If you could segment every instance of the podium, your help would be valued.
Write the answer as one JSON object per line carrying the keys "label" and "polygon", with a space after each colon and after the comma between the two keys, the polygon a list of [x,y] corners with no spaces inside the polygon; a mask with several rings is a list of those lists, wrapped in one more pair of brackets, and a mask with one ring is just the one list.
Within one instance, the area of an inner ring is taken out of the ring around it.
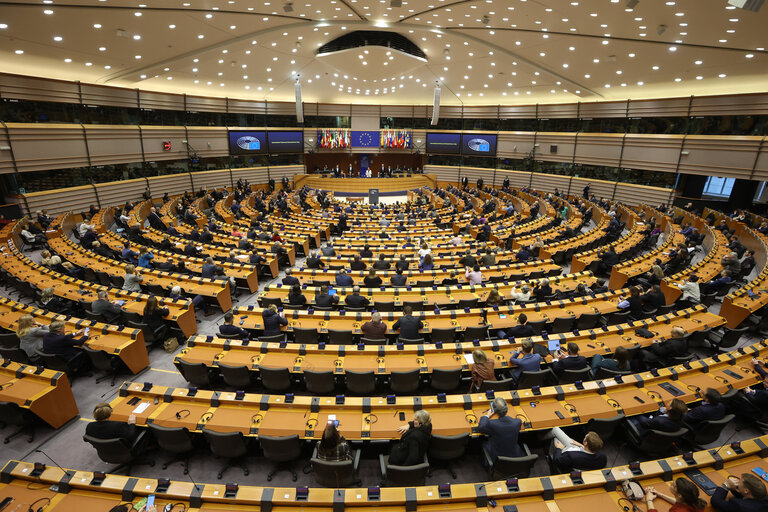
{"label": "podium", "polygon": [[370,188],[369,191],[368,196],[369,204],[378,204],[379,202],[379,189],[377,188]]}

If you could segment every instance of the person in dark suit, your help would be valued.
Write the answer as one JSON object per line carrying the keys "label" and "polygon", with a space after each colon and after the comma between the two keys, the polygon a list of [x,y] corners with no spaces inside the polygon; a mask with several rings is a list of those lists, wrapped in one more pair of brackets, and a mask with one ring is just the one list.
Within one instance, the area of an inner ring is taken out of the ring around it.
{"label": "person in dark suit", "polygon": [[348,275],[345,270],[341,269],[336,276],[336,285],[339,286],[345,287],[349,286],[353,286],[354,282],[351,276]]}
{"label": "person in dark suit", "polygon": [[401,466],[410,466],[417,465],[423,462],[431,435],[432,428],[430,415],[426,410],[420,409],[414,413],[413,420],[397,429],[401,436],[399,442],[394,445],[390,453],[389,464]]}
{"label": "person in dark suit", "polygon": [[389,270],[391,267],[390,262],[386,261],[384,253],[379,255],[379,260],[377,261],[373,264],[373,268],[377,270]]}
{"label": "person in dark suit", "polygon": [[723,485],[717,488],[711,498],[710,504],[716,512],[763,512],[768,510],[768,502],[765,484],[757,477],[750,473],[744,473],[739,477],[729,477]]}
{"label": "person in dark suit", "polygon": [[306,261],[305,263],[308,269],[320,269],[325,267],[325,265],[319,257],[317,251],[312,251]]}
{"label": "person in dark suit", "polygon": [[288,304],[292,306],[305,306],[307,302],[306,297],[302,293],[300,285],[296,284],[291,287],[288,296]]}
{"label": "person in dark suit", "polygon": [[399,330],[399,338],[406,339],[418,339],[422,337],[419,331],[423,328],[423,321],[419,318],[415,318],[412,314],[413,311],[411,306],[405,306],[403,310],[403,316],[394,323],[392,327],[393,330]]}
{"label": "person in dark suit", "polygon": [[65,323],[62,321],[53,321],[49,327],[49,332],[44,335],[42,351],[47,354],[58,355],[62,357],[70,368],[75,372],[83,368],[86,363],[85,353],[78,348],[84,344],[87,339],[84,328],[72,334],[65,334]]}
{"label": "person in dark suit", "polygon": [[329,295],[327,286],[321,286],[319,291],[315,298],[315,302],[316,306],[321,307],[332,307],[338,303],[339,299],[338,295]]}
{"label": "person in dark suit", "polygon": [[657,309],[662,306],[666,304],[666,299],[658,284],[654,284],[648,292],[644,294],[640,297],[643,307],[648,310],[653,310]]}
{"label": "person in dark suit", "polygon": [[198,251],[194,241],[190,240],[186,245],[184,248],[183,253],[184,255],[196,257],[199,256],[199,251]]}
{"label": "person in dark suit", "polygon": [[119,320],[121,316],[121,306],[116,302],[109,302],[108,293],[104,290],[99,290],[97,293],[97,299],[91,303],[91,311],[96,314],[102,315],[106,322],[110,324],[116,324]]}
{"label": "person in dark suit", "polygon": [[250,333],[246,330],[234,325],[233,326],[234,316],[231,312],[227,312],[224,316],[224,322],[219,328],[219,332],[223,335],[237,335],[245,339],[250,338]]}
{"label": "person in dark suit", "polygon": [[157,297],[150,295],[143,311],[142,322],[150,326],[156,339],[160,340],[164,340],[168,332],[168,326],[163,319],[169,315],[169,308],[160,306]]}
{"label": "person in dark suit", "polygon": [[277,305],[272,304],[263,310],[262,315],[264,334],[265,337],[276,336],[282,334],[281,327],[282,326],[288,325],[288,321],[283,314],[278,313]]}
{"label": "person in dark suit", "polygon": [[451,286],[456,285],[459,283],[458,279],[457,274],[455,271],[451,271],[449,275],[449,277],[444,278],[441,282],[442,287],[443,286]]}
{"label": "person in dark suit", "polygon": [[642,300],[640,296],[640,289],[633,285],[630,289],[630,295],[619,303],[618,307],[622,309],[629,309],[631,318],[639,319],[644,316],[642,305]]}
{"label": "person in dark suit", "polygon": [[565,353],[561,350],[558,350],[555,355],[557,359],[553,364],[552,368],[556,375],[559,375],[566,370],[579,370],[587,367],[587,361],[585,357],[578,354],[579,350],[579,345],[574,342],[569,342],[567,345],[567,353]]}
{"label": "person in dark suit", "polygon": [[155,229],[161,231],[165,231],[166,227],[160,216],[158,215],[155,207],[151,207],[150,212],[147,217],[150,226]]}
{"label": "person in dark suit", "polygon": [[382,278],[376,275],[376,271],[373,267],[369,273],[364,279],[364,284],[366,287],[373,288],[380,287],[382,284]]}
{"label": "person in dark suit", "polygon": [[549,279],[543,278],[538,284],[534,286],[533,290],[533,294],[536,300],[540,302],[545,300],[545,299],[553,294]]}
{"label": "person in dark suit", "polygon": [[360,252],[360,257],[363,258],[372,258],[373,254],[368,245],[366,244],[362,250]]}
{"label": "person in dark suit", "polygon": [[298,278],[294,277],[292,273],[291,269],[286,269],[285,274],[285,276],[282,281],[282,284],[288,286],[299,285],[301,284]]}
{"label": "person in dark suit", "polygon": [[345,304],[350,307],[357,308],[366,308],[369,304],[369,300],[365,297],[360,294],[360,286],[353,286],[353,293],[345,298]]}
{"label": "person in dark suit", "polygon": [[534,353],[534,345],[530,337],[523,340],[519,349],[513,353],[509,361],[509,365],[514,368],[512,377],[516,383],[519,380],[522,373],[528,371],[539,371],[541,367],[542,358],[540,354]]}
{"label": "person in dark suit", "polygon": [[[132,446],[142,436],[142,432],[135,425],[136,420],[135,415],[131,414],[126,422],[111,420],[112,408],[108,403],[100,403],[95,406],[93,413],[94,421],[87,424],[85,432],[86,435],[94,438],[103,440],[112,439],[122,439],[128,446]],[[141,453],[147,443],[139,441],[135,449],[135,454]]]}
{"label": "person in dark suit", "polygon": [[685,337],[687,333],[681,328],[676,326],[671,329],[671,337],[663,341],[658,340],[654,340],[650,346],[643,350],[642,355],[643,360],[648,366],[656,368],[663,366],[671,366],[670,359],[674,357],[680,357],[688,355],[688,345]]}
{"label": "person in dark suit", "polygon": [[722,401],[721,395],[715,388],[707,388],[704,393],[703,399],[700,405],[690,410],[686,415],[684,421],[687,426],[692,430],[699,426],[702,422],[710,420],[721,420],[725,415],[725,407]]}
{"label": "person in dark suit", "polygon": [[404,271],[408,270],[409,266],[409,262],[406,260],[405,255],[401,255],[399,260],[396,262],[395,266],[396,270],[400,270]]}
{"label": "person in dark suit", "polygon": [[124,247],[121,254],[122,258],[130,263],[134,265],[138,265],[138,253],[132,250],[129,240],[124,242]]}
{"label": "person in dark suit", "polygon": [[515,326],[505,331],[500,330],[497,334],[497,338],[510,338],[508,337],[521,338],[530,337],[535,335],[534,328],[527,324],[528,319],[526,313],[521,313],[518,317],[518,324]]}
{"label": "person in dark suit", "polygon": [[[514,457],[522,455],[522,451],[518,443],[518,436],[523,422],[518,418],[512,418],[507,415],[508,409],[508,403],[502,398],[497,396],[492,403],[492,410],[487,411],[479,420],[478,431],[487,436],[482,448],[490,462],[494,463],[499,456]],[[496,416],[495,420],[490,418]]]}
{"label": "person in dark suit", "polygon": [[397,269],[395,274],[390,279],[390,283],[394,286],[406,286],[407,280],[407,276],[403,275],[403,269]]}
{"label": "person in dark suit", "polygon": [[586,434],[581,444],[566,435],[558,426],[551,431],[554,438],[552,455],[553,465],[558,472],[566,473],[575,470],[593,470],[603,468],[607,463],[607,456],[600,451],[603,447],[603,441],[597,433],[591,431]]}
{"label": "person in dark suit", "polygon": [[208,227],[209,226],[204,226],[203,229],[202,233],[200,235],[200,242],[204,244],[208,244],[212,243],[214,238]]}
{"label": "person in dark suit", "polygon": [[617,254],[613,245],[609,245],[606,251],[598,253],[598,257],[600,258],[598,265],[598,274],[603,275],[610,274],[612,267],[619,263],[619,259]]}
{"label": "person in dark suit", "polygon": [[201,273],[201,278],[213,279],[216,273],[218,266],[214,262],[212,257],[207,257],[204,262],[202,266]]}
{"label": "person in dark suit", "polygon": [[360,256],[359,255],[355,255],[350,263],[350,269],[353,271],[361,271],[366,270],[367,266],[365,262],[362,261]]}

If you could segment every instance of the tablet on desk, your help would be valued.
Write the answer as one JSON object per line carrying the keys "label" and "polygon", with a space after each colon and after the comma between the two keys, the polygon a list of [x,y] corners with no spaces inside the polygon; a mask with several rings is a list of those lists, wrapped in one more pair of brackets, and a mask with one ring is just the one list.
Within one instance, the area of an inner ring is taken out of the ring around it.
{"label": "tablet on desk", "polygon": [[560,350],[561,345],[560,344],[560,340],[558,339],[549,339],[548,342],[548,350],[552,352],[556,352],[556,351]]}
{"label": "tablet on desk", "polygon": [[124,300],[117,300],[116,303],[117,304],[120,306],[122,306],[126,303],[125,302]]}
{"label": "tablet on desk", "polygon": [[333,289],[329,289],[328,291],[328,295],[331,296],[336,295],[337,291]]}

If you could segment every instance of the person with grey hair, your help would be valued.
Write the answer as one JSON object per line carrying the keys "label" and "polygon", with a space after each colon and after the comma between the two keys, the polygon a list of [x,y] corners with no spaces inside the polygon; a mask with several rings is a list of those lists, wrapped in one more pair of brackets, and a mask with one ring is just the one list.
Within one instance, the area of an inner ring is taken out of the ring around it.
{"label": "person with grey hair", "polygon": [[401,436],[400,440],[394,445],[391,451],[388,464],[402,466],[410,466],[417,465],[423,462],[431,435],[432,428],[430,415],[427,411],[420,409],[414,413],[413,420],[397,429]]}
{"label": "person with grey hair", "polygon": [[119,321],[121,316],[121,305],[116,301],[109,301],[108,293],[104,290],[99,290],[97,293],[97,299],[91,303],[91,310],[93,313],[101,315],[107,323],[113,324]]}
{"label": "person with grey hair", "polygon": [[345,304],[350,307],[355,308],[364,308],[369,305],[369,301],[367,297],[360,295],[360,287],[356,285],[353,288],[353,292],[351,295],[347,295],[345,299]]}
{"label": "person with grey hair", "polygon": [[508,411],[508,404],[502,397],[497,397],[491,403],[491,408],[479,419],[478,431],[487,436],[487,440],[483,443],[484,459],[493,464],[499,456],[514,457],[522,455],[522,451],[518,444],[518,437],[523,422],[518,418],[511,418],[507,415]]}
{"label": "person with grey hair", "polygon": [[528,285],[524,285],[520,288],[514,287],[511,292],[510,296],[513,301],[517,302],[525,302],[529,301],[531,296],[530,289]]}
{"label": "person with grey hair", "polygon": [[299,279],[292,275],[292,270],[290,269],[286,269],[285,272],[285,276],[282,281],[282,284],[286,286],[300,285],[301,284],[299,280]]}
{"label": "person with grey hair", "polygon": [[544,278],[533,288],[533,293],[537,301],[544,301],[546,297],[550,296],[554,293],[550,285],[550,281],[548,278]]}

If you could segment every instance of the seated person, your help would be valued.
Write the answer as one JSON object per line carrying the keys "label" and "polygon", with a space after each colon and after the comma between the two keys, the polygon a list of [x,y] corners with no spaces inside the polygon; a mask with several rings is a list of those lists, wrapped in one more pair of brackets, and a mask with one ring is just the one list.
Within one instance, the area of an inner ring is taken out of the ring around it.
{"label": "seated person", "polygon": [[324,461],[338,462],[352,459],[352,453],[346,440],[339,434],[338,430],[334,424],[330,422],[325,427],[321,440],[317,444],[317,458]]}
{"label": "seated person", "polygon": [[325,265],[319,257],[317,251],[312,251],[306,261],[305,263],[308,269],[320,269],[325,267]]}
{"label": "seated person", "polygon": [[262,311],[263,327],[264,331],[263,336],[266,337],[277,336],[283,334],[280,326],[284,326],[288,325],[288,320],[286,319],[284,314],[279,313],[276,305],[272,304]]}
{"label": "seated person", "polygon": [[450,286],[457,285],[459,282],[457,277],[457,273],[455,271],[451,271],[449,275],[449,277],[444,278],[441,283],[442,286]]}
{"label": "seated person", "polygon": [[630,354],[629,350],[622,346],[619,346],[615,349],[613,358],[604,358],[600,353],[593,355],[591,367],[593,375],[597,375],[597,372],[602,368],[614,371],[629,371],[631,370],[629,358],[630,358]]}
{"label": "seated person", "polygon": [[345,270],[341,269],[336,276],[336,285],[343,287],[349,286],[353,286],[354,282],[351,276],[348,275]]}
{"label": "seated person", "polygon": [[722,419],[725,415],[725,407],[722,401],[721,393],[713,388],[707,388],[704,393],[701,405],[690,410],[685,416],[684,421],[687,426],[692,430],[699,426],[702,422]]}
{"label": "seated person", "polygon": [[[195,310],[202,310],[206,317],[216,314],[216,311],[212,309],[203,296],[199,294],[191,298]],[[172,299],[181,299],[183,300],[188,298],[185,293],[184,289],[177,285],[171,289],[168,297]],[[179,264],[183,264],[182,260]]]}
{"label": "seated person", "polygon": [[403,275],[403,269],[397,268],[395,275],[391,276],[390,280],[391,286],[406,286],[407,280],[407,276]]}
{"label": "seated person", "polygon": [[154,255],[145,247],[141,247],[139,252],[138,265],[139,267],[148,268],[153,268],[152,260],[154,259]]}
{"label": "seated person", "polygon": [[291,269],[286,269],[285,272],[285,276],[282,281],[282,284],[288,286],[299,285],[301,284],[298,278],[294,277],[292,273]]}
{"label": "seated person", "polygon": [[359,255],[355,255],[350,263],[350,269],[353,271],[362,271],[366,270],[367,266],[367,264],[361,260],[360,256]]}
{"label": "seated person", "polygon": [[[142,431],[135,426],[136,419],[135,415],[131,414],[126,422],[110,420],[112,412],[112,407],[107,403],[100,403],[95,406],[93,413],[94,421],[87,424],[85,431],[86,435],[94,438],[103,440],[112,439],[122,439],[128,446],[132,446],[142,435]],[[146,438],[145,435],[137,445],[134,454],[140,454],[146,445]]]}
{"label": "seated person", "polygon": [[423,323],[421,319],[417,318],[412,315],[413,311],[411,306],[405,306],[403,310],[403,316],[398,319],[392,326],[392,330],[399,330],[399,338],[410,340],[423,338],[420,331],[423,327]]}
{"label": "seated person", "polygon": [[91,303],[91,310],[93,313],[101,315],[107,323],[113,324],[118,322],[121,317],[121,305],[116,301],[109,301],[107,290],[99,290],[97,293],[97,299]]}
{"label": "seated person", "polygon": [[474,265],[472,268],[468,267],[465,270],[465,277],[470,285],[478,285],[482,284],[483,277],[478,265]]}
{"label": "seated person", "polygon": [[553,440],[552,461],[556,471],[565,473],[575,470],[593,470],[603,468],[607,463],[607,456],[600,451],[603,447],[603,442],[599,435],[594,432],[587,432],[581,444],[565,434],[558,426],[552,429]]}
{"label": "seated person", "polygon": [[382,283],[381,277],[377,276],[375,268],[371,268],[368,274],[364,279],[364,285],[369,288],[376,288],[381,287]]}
{"label": "seated person", "polygon": [[236,335],[244,339],[250,338],[250,333],[246,330],[234,325],[234,316],[232,312],[227,312],[224,316],[224,323],[219,326],[219,332],[223,335]]}
{"label": "seated person", "polygon": [[711,498],[711,506],[717,512],[760,512],[768,510],[768,500],[766,496],[766,487],[762,480],[750,473],[743,473],[740,477],[730,476],[722,486],[717,487]]}
{"label": "seated person", "polygon": [[492,381],[496,380],[494,369],[494,359],[488,359],[487,355],[482,349],[477,349],[472,352],[473,362],[471,369],[471,383],[470,392],[479,390],[485,380]]}
{"label": "seated person", "polygon": [[431,253],[430,255],[429,253],[424,256],[419,265],[419,270],[426,271],[430,271],[434,269],[433,259],[432,258]]}
{"label": "seated person", "polygon": [[331,295],[329,292],[328,286],[322,285],[318,291],[315,297],[315,305],[319,307],[332,307],[339,303],[339,296],[335,294]]}
{"label": "seated person", "polygon": [[517,319],[519,323],[515,326],[510,328],[505,331],[501,330],[497,331],[497,337],[501,339],[506,338],[521,338],[530,337],[536,335],[535,330],[531,326],[527,324],[528,320],[526,313],[520,313]]}
{"label": "seated person", "polygon": [[37,323],[32,315],[26,314],[20,317],[17,324],[16,334],[20,341],[19,348],[24,351],[31,360],[35,361],[38,357],[36,351],[43,349],[43,340],[45,335],[49,333],[49,329],[47,326]]}
{"label": "seated person", "polygon": [[658,309],[666,304],[666,299],[658,284],[653,284],[648,292],[640,296],[644,309],[649,311]]}
{"label": "seated person", "polygon": [[413,420],[397,429],[401,436],[400,440],[394,445],[391,451],[388,463],[391,465],[406,466],[410,466],[417,465],[423,462],[431,435],[432,428],[430,415],[426,410],[420,409],[414,413]]}
{"label": "seated person", "polygon": [[385,255],[383,253],[379,255],[379,259],[373,264],[373,268],[377,270],[389,270],[391,267],[390,263],[385,259]]}
{"label": "seated person", "polygon": [[702,292],[706,294],[710,294],[715,293],[719,291],[720,287],[728,284],[732,282],[731,274],[729,270],[724,270],[720,273],[719,277],[702,285]]}
{"label": "seated person", "polygon": [[42,290],[41,295],[38,302],[41,308],[55,313],[68,314],[71,312],[71,305],[69,301],[54,295],[54,288],[49,287]]}
{"label": "seated person", "polygon": [[642,306],[642,301],[640,297],[640,292],[639,287],[633,286],[629,288],[630,296],[624,298],[619,302],[618,307],[623,310],[628,310],[630,311],[629,315],[635,319],[640,319],[645,315]]}
{"label": "seated person", "polygon": [[87,341],[84,328],[72,334],[65,334],[65,322],[56,320],[49,325],[49,332],[44,335],[42,351],[47,354],[55,355],[59,355],[66,361],[69,368],[76,372],[85,367],[87,361],[85,352],[78,348]]}
{"label": "seated person", "polygon": [[510,457],[517,457],[522,455],[522,451],[518,443],[518,436],[523,422],[518,418],[512,418],[508,416],[508,405],[504,398],[498,397],[492,401],[492,407],[479,420],[478,431],[488,437],[483,444],[483,449],[489,462],[494,463],[499,456]]}
{"label": "seated person", "polygon": [[673,399],[669,402],[668,407],[660,406],[658,414],[640,415],[629,418],[628,420],[637,431],[638,438],[645,436],[650,429],[666,432],[675,432],[684,427],[684,418],[688,410],[687,404],[679,399]]}
{"label": "seated person", "polygon": [[288,296],[288,304],[292,306],[306,306],[307,301],[306,297],[302,294],[301,285],[296,284],[291,287]]}
{"label": "seated person", "polygon": [[645,487],[648,512],[658,512],[653,503],[655,498],[660,498],[673,505],[669,510],[673,512],[690,512],[703,511],[707,506],[706,502],[699,497],[699,488],[691,481],[682,477],[680,477],[668,484],[673,496],[666,495],[658,491],[653,487]]}
{"label": "seated person", "polygon": [[362,337],[373,340],[386,340],[387,325],[381,320],[381,314],[378,312],[374,312],[371,317],[371,320],[361,325]]}
{"label": "seated person", "polygon": [[678,326],[674,326],[671,330],[671,337],[662,341],[662,340],[655,339],[650,346],[642,350],[641,354],[644,362],[650,367],[656,368],[664,366],[669,366],[672,364],[671,359],[675,357],[680,357],[688,355],[688,346],[685,330]]}
{"label": "seated person", "polygon": [[509,365],[515,368],[512,377],[516,383],[518,382],[522,373],[527,371],[532,372],[539,371],[541,367],[542,358],[539,354],[533,353],[533,341],[529,338],[527,338],[522,341],[520,349],[513,353],[509,361]]}
{"label": "seated person", "polygon": [[360,257],[363,258],[372,258],[373,254],[368,245],[366,244],[362,250],[360,252]]}
{"label": "seated person", "polygon": [[530,300],[531,294],[530,289],[528,285],[524,285],[520,288],[514,287],[511,292],[510,296],[512,300],[516,303],[521,302],[526,302]]}
{"label": "seated person", "polygon": [[350,307],[355,308],[364,308],[369,305],[369,301],[367,297],[360,295],[360,286],[353,286],[353,292],[351,295],[347,295],[345,299],[345,304]]}
{"label": "seated person", "polygon": [[553,295],[553,291],[550,285],[549,279],[545,278],[535,285],[533,290],[533,294],[536,300],[540,302],[545,300],[552,295]]}
{"label": "seated person", "polygon": [[579,349],[579,345],[574,342],[569,342],[567,345],[567,353],[562,351],[562,349],[558,350],[555,355],[556,360],[553,362],[552,368],[556,375],[561,375],[566,370],[578,370],[588,367],[586,357],[578,355]]}
{"label": "seated person", "polygon": [[409,263],[406,259],[405,255],[400,254],[400,259],[396,262],[395,266],[396,270],[400,270],[404,271],[409,269]]}
{"label": "seated person", "polygon": [[139,254],[131,249],[130,242],[126,241],[124,243],[124,247],[121,254],[122,259],[134,265],[138,265],[138,258]]}
{"label": "seated person", "polygon": [[158,300],[154,295],[150,295],[144,308],[142,318],[142,323],[146,324],[151,328],[154,333],[155,339],[159,341],[164,341],[168,331],[168,326],[163,319],[169,315],[169,309],[166,307],[161,307]]}

